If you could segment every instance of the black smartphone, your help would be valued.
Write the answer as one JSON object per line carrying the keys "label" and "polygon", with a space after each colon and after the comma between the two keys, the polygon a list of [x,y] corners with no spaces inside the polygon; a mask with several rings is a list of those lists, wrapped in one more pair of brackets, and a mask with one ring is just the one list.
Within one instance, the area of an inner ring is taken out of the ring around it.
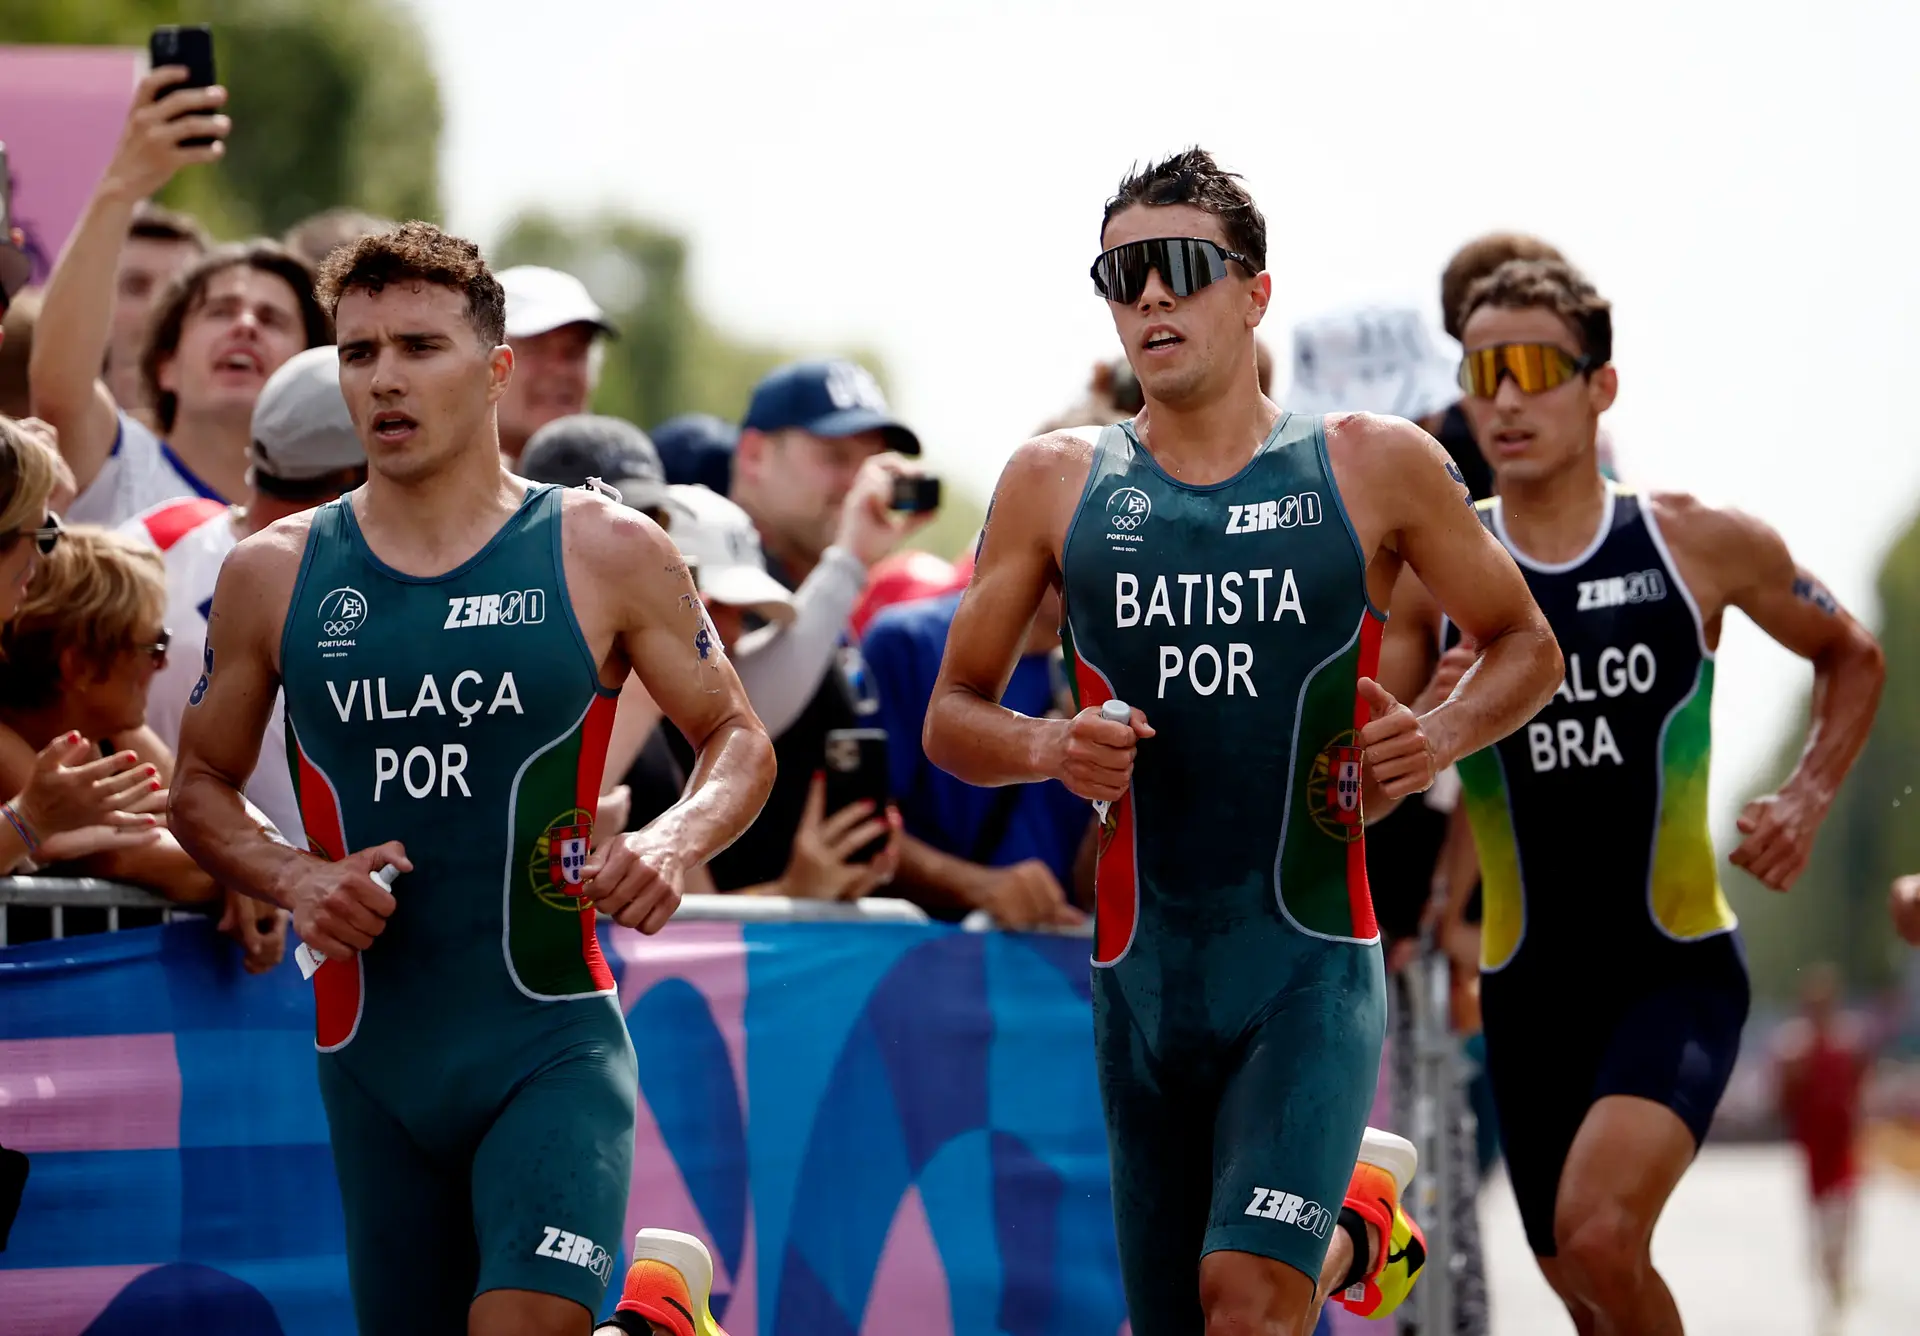
{"label": "black smartphone", "polygon": [[925,512],[939,509],[941,495],[941,483],[937,477],[925,476],[901,476],[894,479],[890,508],[897,511],[910,512]]}
{"label": "black smartphone", "polygon": [[[187,79],[161,89],[156,96],[156,101],[182,88],[210,87],[216,82],[211,32],[207,25],[168,25],[155,28],[150,36],[149,53],[152,68],[177,65],[188,69]],[[216,141],[209,137],[196,137],[181,141],[184,147],[205,147]]]}
{"label": "black smartphone", "polygon": [[[875,816],[883,816],[889,799],[888,736],[884,729],[832,729],[825,736],[824,761],[825,780],[824,811],[830,814],[862,799],[873,802]],[[884,847],[886,840],[883,835],[851,854],[848,862],[869,863]]]}

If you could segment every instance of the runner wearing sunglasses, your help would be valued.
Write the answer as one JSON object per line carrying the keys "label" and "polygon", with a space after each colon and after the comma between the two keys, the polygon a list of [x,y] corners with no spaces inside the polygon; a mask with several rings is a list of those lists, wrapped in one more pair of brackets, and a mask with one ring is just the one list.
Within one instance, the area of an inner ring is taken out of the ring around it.
{"label": "runner wearing sunglasses", "polygon": [[[1596,430],[1617,392],[1608,302],[1562,261],[1509,261],[1469,290],[1461,307],[1464,408],[1494,473],[1498,498],[1480,504],[1479,517],[1517,560],[1564,653],[1565,681],[1535,720],[1458,765],[1483,881],[1482,1008],[1498,1128],[1530,1245],[1580,1330],[1670,1336],[1683,1330],[1673,1299],[1651,1263],[1649,1241],[1662,1207],[1703,1140],[1731,1072],[1748,1008],[1747,970],[1734,916],[1719,885],[1707,813],[1714,655],[1726,609],[1737,606],[1775,640],[1815,663],[1813,719],[1800,765],[1778,792],[1749,804],[1738,820],[1744,839],[1729,860],[1781,892],[1798,878],[1831,799],[1867,737],[1883,677],[1879,647],[1761,521],[1675,493],[1636,493],[1604,479],[1596,461]],[[1383,656],[1418,675],[1459,635],[1416,580],[1400,579]],[[1439,682],[1472,653],[1456,647]]]}
{"label": "runner wearing sunglasses", "polygon": [[[1119,1259],[1135,1336],[1196,1336],[1203,1330],[1309,1331],[1327,1294],[1377,1317],[1401,1302],[1425,1257],[1398,1200],[1415,1167],[1410,1143],[1367,1128],[1385,1026],[1382,958],[1364,873],[1363,812],[1426,788],[1445,765],[1520,726],[1549,696],[1560,672],[1549,631],[1511,561],[1479,525],[1439,446],[1409,422],[1363,415],[1291,416],[1259,391],[1254,336],[1271,300],[1263,218],[1240,182],[1195,148],[1129,177],[1107,206],[1093,283],[1108,305],[1146,405],[1129,423],[1048,434],[1019,446],[1003,474],[930,708],[925,739],[932,760],[970,784],[1000,785],[1056,778],[1103,809],[1092,986],[1098,1070],[1109,1130]],[[1383,606],[1400,568],[1412,564],[1486,649],[1456,698],[1418,719],[1374,679]],[[1064,594],[1063,639],[1080,712],[1070,719],[1028,719],[997,704],[1046,588]],[[1100,706],[1115,698],[1133,704],[1130,724],[1101,718]]]}

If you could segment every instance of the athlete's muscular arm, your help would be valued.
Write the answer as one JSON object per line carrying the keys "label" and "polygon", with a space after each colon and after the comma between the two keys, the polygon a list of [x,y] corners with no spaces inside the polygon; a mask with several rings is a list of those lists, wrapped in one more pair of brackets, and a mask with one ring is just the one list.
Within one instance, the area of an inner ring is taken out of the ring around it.
{"label": "athlete's muscular arm", "polygon": [[1805,868],[1816,833],[1870,731],[1884,680],[1884,658],[1877,640],[1808,572],[1797,566],[1781,535],[1762,521],[1737,511],[1713,507],[1681,494],[1656,494],[1651,500],[1662,531],[1704,618],[1711,643],[1717,643],[1723,608],[1738,607],[1775,641],[1813,663],[1815,672],[1808,737],[1797,766],[1778,791],[1750,802],[1737,821],[1744,840],[1729,858],[1776,892],[1788,890]]}
{"label": "athlete's muscular arm", "polygon": [[1395,799],[1424,790],[1446,766],[1505,737],[1535,715],[1562,680],[1562,659],[1550,628],[1510,556],[1482,526],[1445,453],[1428,434],[1404,420],[1356,415],[1328,423],[1328,448],[1342,492],[1365,551],[1396,553],[1479,653],[1450,695],[1417,716],[1379,683],[1362,678],[1360,690],[1374,717],[1360,736],[1384,796]]}
{"label": "athlete's muscular arm", "polygon": [[1100,718],[1097,709],[1085,709],[1071,719],[1033,719],[1006,709],[998,703],[1015,668],[1045,587],[1059,580],[1058,550],[1092,462],[1093,445],[1064,431],[1028,441],[1015,451],[995,492],[975,570],[950,629],[944,659],[930,701],[922,742],[930,761],[967,783],[991,787],[1060,778],[1072,792],[1094,800],[1116,800],[1129,785],[1136,738],[1153,736],[1141,711],[1134,710],[1131,726]]}
{"label": "athlete's muscular arm", "polygon": [[185,850],[221,884],[291,911],[302,940],[331,959],[344,959],[371,944],[392,911],[393,899],[370,875],[389,861],[405,872],[413,869],[400,842],[389,842],[330,863],[288,846],[244,798],[241,790],[254,769],[279,685],[278,640],[291,598],[310,517],[302,514],[243,541],[226,560],[218,580],[209,618],[205,667],[183,720],[169,813],[170,826]]}
{"label": "athlete's muscular arm", "polygon": [[617,921],[651,934],[665,924],[680,903],[685,877],[735,841],[760,814],[776,774],[773,747],[708,620],[684,560],[661,528],[636,512],[584,495],[569,499],[565,533],[570,569],[577,559],[623,658],[668,720],[681,730],[698,754],[683,798],[640,831],[623,834],[590,856],[583,872],[583,890]]}

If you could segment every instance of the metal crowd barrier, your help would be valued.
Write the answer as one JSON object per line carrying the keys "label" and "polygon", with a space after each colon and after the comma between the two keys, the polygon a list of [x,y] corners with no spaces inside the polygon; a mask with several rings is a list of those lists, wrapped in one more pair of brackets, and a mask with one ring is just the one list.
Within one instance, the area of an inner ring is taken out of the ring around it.
{"label": "metal crowd barrier", "polygon": [[[209,914],[211,905],[178,905],[141,888],[102,879],[30,876],[0,878],[0,948],[9,945],[8,912],[13,906],[50,909],[52,939],[62,939],[67,935],[65,916],[68,909],[105,910],[107,931],[120,931],[120,912],[127,909],[159,911],[166,923],[183,916]],[[856,922],[924,924],[932,921],[924,911],[909,901],[873,896],[857,901],[828,901],[772,896],[694,894],[685,896],[675,921],[740,922]],[[1092,938],[1091,919],[1084,926],[1042,930],[1064,935]],[[983,913],[975,913],[962,926],[973,931],[989,930],[992,925]]]}
{"label": "metal crowd barrier", "polygon": [[[108,932],[121,930],[121,910],[160,911],[163,921],[210,912],[211,906],[177,905],[144,889],[102,879],[25,876],[0,879],[0,948],[12,943],[8,928],[9,911],[16,906],[50,909],[52,939],[67,937],[66,912],[73,909],[105,910]],[[786,897],[698,894],[685,896],[675,921],[778,922],[858,922],[924,924],[931,921],[922,909],[904,900],[871,897],[857,902],[821,901]]]}

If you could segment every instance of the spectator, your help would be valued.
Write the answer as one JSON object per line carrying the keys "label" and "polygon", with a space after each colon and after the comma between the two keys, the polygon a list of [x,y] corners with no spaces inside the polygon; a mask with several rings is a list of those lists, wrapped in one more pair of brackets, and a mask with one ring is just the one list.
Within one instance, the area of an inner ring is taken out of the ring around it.
{"label": "spectator", "polygon": [[[888,733],[891,790],[905,826],[896,892],[944,918],[958,918],[975,909],[985,909],[999,926],[1015,929],[1080,923],[1085,916],[1070,904],[1065,888],[1075,885],[1076,862],[1092,858],[1095,826],[1089,805],[1057,781],[986,789],[965,784],[928,762],[920,743],[928,706],[961,595],[953,591],[930,599],[897,604],[879,613],[867,631],[862,648],[880,700],[878,720]],[[1076,711],[1058,658],[1061,609],[1058,594],[1049,589],[1030,629],[1026,647],[1000,699],[1007,708],[1034,717],[1067,717]]]}
{"label": "spectator", "polygon": [[514,371],[496,412],[503,454],[515,469],[532,434],[552,420],[585,412],[598,376],[604,347],[599,338],[616,334],[615,328],[581,282],[570,274],[538,266],[515,266],[496,275],[505,293],[507,342],[514,354]]}
{"label": "spectator", "polygon": [[[842,587],[849,612],[870,565],[903,537],[931,520],[930,512],[902,518],[888,510],[890,483],[882,474],[901,475],[911,470],[898,456],[920,454],[918,437],[894,418],[870,372],[854,364],[838,360],[793,363],[771,372],[754,390],[735,454],[732,498],[753,520],[770,575],[787,589],[799,587],[820,568]],[[857,646],[841,641],[804,710],[776,739],[779,775],[759,820],[738,842],[711,862],[714,880],[723,890],[773,883],[787,868],[806,805],[810,778],[823,763],[827,732],[869,721],[877,707]],[[860,554],[839,546],[848,508],[857,489],[859,517],[870,522]],[[868,461],[884,455],[864,488],[855,488]]]}
{"label": "spectator", "polygon": [[[124,536],[90,527],[69,528],[47,554],[3,635],[4,659],[0,661],[0,791],[16,791],[32,773],[35,753],[72,731],[136,753],[154,769],[149,784],[162,791],[171,778],[171,755],[144,726],[147,686],[167,655],[170,636],[164,625],[165,585],[159,556]],[[213,883],[167,835],[150,846],[96,854],[80,862],[87,873],[148,887],[180,903],[206,902],[219,894]]]}
{"label": "spectator", "polygon": [[897,604],[935,597],[965,589],[972,566],[963,571],[953,563],[930,552],[910,549],[892,553],[875,564],[849,618],[852,634],[863,639],[873,620],[884,610]]}
{"label": "spectator", "polygon": [[206,253],[212,243],[204,228],[190,216],[143,201],[137,204],[120,253],[114,284],[113,309],[104,380],[115,401],[152,429],[158,428],[140,372],[140,360],[155,304],[175,278]]}
{"label": "spectator", "polygon": [[23,420],[31,414],[31,399],[27,370],[34,326],[37,321],[42,298],[37,290],[26,290],[17,295],[8,306],[0,299],[5,312],[0,318],[0,415]]}
{"label": "spectator", "polygon": [[[673,539],[689,558],[715,626],[769,735],[778,739],[801,718],[840,659],[844,633],[869,562],[887,551],[901,532],[886,505],[895,474],[887,458],[877,458],[865,464],[843,509],[835,544],[793,593],[768,574],[757,531],[742,508],[704,487],[677,485],[669,489]],[[678,735],[662,734],[658,751],[650,743],[629,775],[638,819],[650,819],[678,796],[692,752]],[[645,780],[644,766],[663,753],[675,767],[664,779]]]}
{"label": "spectator", "polygon": [[[845,621],[845,605],[828,594],[811,613],[815,626],[797,633],[811,641],[813,676],[806,679],[804,669],[764,671],[778,657],[767,652],[796,634],[796,597],[768,574],[752,522],[736,504],[704,487],[680,485],[670,489],[675,521],[670,533],[692,570],[716,634],[727,645],[757,713],[768,696],[786,725],[812,694],[800,681],[817,682],[833,652],[835,637]],[[824,812],[824,782],[815,774],[780,875],[762,884],[728,889],[812,899],[858,899],[891,880],[898,864],[897,823],[887,814],[858,811]],[[647,806],[674,801],[691,756],[675,733],[681,754],[670,754],[676,788],[645,796]],[[869,862],[849,862],[847,856],[884,834],[890,838],[881,853]],[[749,620],[759,627],[748,633]]]}
{"label": "spectator", "polygon": [[139,364],[160,436],[130,413],[97,377],[108,349],[114,309],[113,273],[135,208],[185,165],[217,159],[222,145],[187,149],[177,141],[195,134],[225,136],[225,117],[180,114],[210,108],[225,98],[222,89],[183,90],[151,102],[170,76],[155,73],[139,84],[122,141],[93,193],[46,288],[29,369],[35,411],[53,425],[81,492],[67,515],[76,522],[116,525],[165,500],[194,494],[225,501],[243,494],[253,405],[267,377],[295,351],[329,342],[326,316],[313,297],[310,271],[276,243],[263,240],[212,250],[177,277],[157,301]]}
{"label": "spectator", "polygon": [[[0,873],[151,844],[159,839],[158,817],[165,800],[155,789],[156,768],[140,763],[130,751],[97,758],[87,737],[70,731],[45,743],[27,766],[25,782],[0,788],[15,795],[3,805],[5,821],[0,827]],[[47,505],[56,477],[57,458],[49,445],[0,416],[0,625],[11,622],[43,559],[56,548],[63,533]]]}
{"label": "spectator", "polygon": [[669,528],[668,479],[655,443],[635,425],[621,418],[577,413],[548,422],[531,435],[521,455],[519,473],[530,480],[576,488],[595,478],[615,488],[624,503]]}
{"label": "spectator", "polygon": [[701,485],[723,496],[731,494],[733,459],[739,436],[737,427],[709,414],[689,413],[671,418],[655,427],[650,435],[660,455],[669,483]]}
{"label": "spectator", "polygon": [[291,227],[281,239],[284,247],[316,273],[334,249],[363,237],[389,231],[398,223],[352,207],[337,207],[314,214]]}
{"label": "spectator", "polygon": [[[278,520],[334,499],[365,481],[367,459],[339,388],[337,350],[330,345],[302,351],[280,366],[268,380],[254,407],[247,492],[241,505],[231,508],[207,498],[187,497],[163,503],[123,525],[121,531],[157,549],[164,564],[167,594],[165,622],[174,632],[166,662],[153,677],[147,700],[147,723],[170,751],[177,747],[182,719],[206,663],[207,618],[222,563],[239,541]],[[280,702],[276,701],[258,762],[245,792],[292,846],[308,847],[288,765]]]}

